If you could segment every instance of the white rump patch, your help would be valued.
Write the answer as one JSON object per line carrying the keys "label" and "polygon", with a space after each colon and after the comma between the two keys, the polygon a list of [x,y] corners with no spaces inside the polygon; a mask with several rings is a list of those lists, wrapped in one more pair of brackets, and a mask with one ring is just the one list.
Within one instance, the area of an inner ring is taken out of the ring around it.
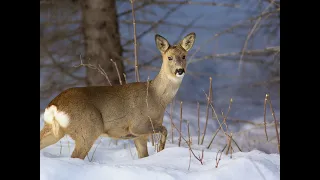
{"label": "white rump patch", "polygon": [[69,125],[69,116],[65,113],[61,111],[58,111],[56,106],[53,105],[45,109],[44,116],[44,121],[49,124],[53,124],[53,121],[56,120],[59,124],[61,126],[65,128]]}

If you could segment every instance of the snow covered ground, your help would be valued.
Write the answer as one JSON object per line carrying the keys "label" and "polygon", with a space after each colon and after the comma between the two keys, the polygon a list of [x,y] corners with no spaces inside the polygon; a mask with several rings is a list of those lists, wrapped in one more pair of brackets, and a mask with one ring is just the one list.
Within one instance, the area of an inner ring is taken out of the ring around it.
{"label": "snow covered ground", "polygon": [[[280,157],[276,154],[266,154],[256,150],[246,153],[239,152],[232,155],[232,158],[223,154],[219,163],[218,168],[216,168],[216,151],[204,151],[204,165],[202,165],[195,158],[191,157],[190,169],[188,171],[189,161],[189,152],[187,148],[172,147],[170,146],[158,153],[142,159],[138,159],[135,155],[130,153],[130,149],[112,147],[108,148],[99,148],[96,152],[95,158],[92,163],[87,160],[83,161],[78,159],[72,159],[65,157],[55,156],[47,152],[55,153],[59,153],[59,147],[57,146],[41,154],[40,161],[40,180],[67,180],[71,179],[78,180],[128,180],[132,179],[147,180],[153,179],[170,180],[176,179],[205,180],[233,180],[275,180],[280,179]],[[134,148],[131,148],[131,152],[134,153]],[[200,151],[195,151],[196,154],[200,154]],[[152,147],[149,146],[152,153]]]}
{"label": "snow covered ground", "polygon": [[[99,138],[94,145],[85,160],[71,159],[70,156],[74,148],[74,142],[71,138],[67,136],[63,138],[59,142],[40,151],[40,180],[65,180],[69,179],[80,180],[92,180],[113,179],[118,180],[137,179],[141,180],[146,179],[156,179],[167,180],[176,179],[227,180],[252,180],[275,180],[280,179],[280,156],[277,152],[277,144],[275,136],[275,128],[271,125],[268,126],[268,132],[269,140],[267,143],[263,126],[246,124],[239,128],[237,124],[229,123],[229,130],[233,132],[233,137],[242,151],[241,153],[234,143],[232,145],[234,152],[228,155],[222,154],[217,169],[216,166],[217,160],[221,155],[216,153],[226,145],[226,137],[221,132],[217,135],[209,149],[206,148],[208,145],[213,133],[219,126],[211,119],[209,121],[207,134],[203,145],[197,145],[197,122],[196,109],[191,105],[186,104],[184,108],[184,118],[182,132],[184,137],[188,139],[186,124],[185,119],[189,120],[192,139],[192,148],[195,155],[200,156],[203,149],[203,166],[193,155],[190,160],[190,153],[185,141],[182,140],[182,146],[178,148],[178,134],[175,130],[174,139],[174,143],[171,142],[170,121],[168,114],[164,119],[164,123],[169,132],[166,148],[162,151],[157,153],[151,143],[148,144],[149,152],[150,157],[138,159],[135,147],[131,140],[123,140],[117,141],[106,138]],[[205,121],[204,114],[205,106],[201,106],[200,128],[202,133]],[[179,115],[173,114],[174,122],[178,127]],[[43,126],[43,119],[40,115],[40,130]],[[263,118],[255,120],[258,122],[263,122]],[[179,109],[174,111],[178,113]],[[188,170],[190,162],[190,169]]]}

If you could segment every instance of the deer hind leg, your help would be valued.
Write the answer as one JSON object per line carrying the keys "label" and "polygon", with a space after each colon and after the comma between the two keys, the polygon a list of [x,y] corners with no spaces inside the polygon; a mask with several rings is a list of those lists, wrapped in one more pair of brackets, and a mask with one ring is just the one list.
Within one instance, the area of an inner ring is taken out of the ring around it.
{"label": "deer hind leg", "polygon": [[74,132],[70,134],[70,136],[75,142],[75,148],[71,156],[71,158],[78,158],[83,160],[91,149],[94,143],[97,139],[103,132],[103,130],[102,121],[101,124],[99,127],[94,127],[94,125],[92,124],[85,124],[87,125],[86,127],[82,126],[80,131],[76,133]]}
{"label": "deer hind leg", "polygon": [[52,129],[52,126],[48,124],[45,124],[43,128],[40,132],[40,150],[51,145],[56,143],[65,135],[62,129],[60,127],[58,134],[58,136],[54,136]]}
{"label": "deer hind leg", "polygon": [[135,146],[138,153],[138,158],[143,158],[149,156],[148,152],[147,143],[148,139],[148,135],[144,135],[140,136],[134,139]]}
{"label": "deer hind leg", "polygon": [[74,115],[74,121],[78,123],[73,124],[71,123],[67,130],[68,131],[68,135],[75,141],[75,147],[73,152],[71,156],[71,158],[78,158],[83,160],[91,149],[94,143],[101,134],[103,134],[104,128],[103,121],[100,113],[95,107],[87,105],[84,109],[83,113]]}
{"label": "deer hind leg", "polygon": [[88,153],[93,145],[95,141],[99,136],[92,136],[90,137],[83,137],[86,139],[76,139],[75,142],[75,148],[71,156],[71,158],[78,158],[83,160],[88,154]]}

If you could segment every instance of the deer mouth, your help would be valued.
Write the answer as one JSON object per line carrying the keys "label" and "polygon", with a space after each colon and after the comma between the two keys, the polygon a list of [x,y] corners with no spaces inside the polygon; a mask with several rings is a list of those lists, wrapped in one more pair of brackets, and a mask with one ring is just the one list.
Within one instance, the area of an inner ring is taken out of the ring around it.
{"label": "deer mouth", "polygon": [[175,70],[175,75],[178,77],[183,77],[185,73],[185,70],[182,68],[178,69]]}

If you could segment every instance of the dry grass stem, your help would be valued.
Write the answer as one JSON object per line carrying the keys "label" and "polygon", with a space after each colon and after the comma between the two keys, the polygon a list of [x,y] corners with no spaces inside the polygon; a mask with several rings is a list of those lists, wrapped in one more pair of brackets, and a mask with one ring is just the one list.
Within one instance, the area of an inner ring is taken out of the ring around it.
{"label": "dry grass stem", "polygon": [[228,116],[230,112],[232,103],[233,103],[233,99],[231,97],[230,99],[227,113],[225,116],[223,114],[224,119],[223,117],[223,124],[225,125],[226,129],[227,132],[228,130],[228,126],[226,122]]}
{"label": "dry grass stem", "polygon": [[135,17],[134,4],[135,0],[130,0],[131,4],[132,12],[133,25],[134,37],[134,49],[135,65],[135,77],[137,82],[140,82],[140,78],[138,65],[137,50],[137,42],[136,27]]}
{"label": "dry grass stem", "polygon": [[[221,159],[222,153],[223,151],[218,150],[218,151],[216,155],[216,166],[214,167],[218,168],[219,163]],[[219,159],[218,160],[219,151],[220,153]]]}
{"label": "dry grass stem", "polygon": [[[203,165],[203,160],[204,154],[202,149],[202,154],[201,158],[200,156],[198,157],[195,155],[191,147],[188,142],[183,136],[180,130],[176,127],[174,123],[173,122],[173,127],[176,129],[180,136],[186,143],[188,145],[189,149],[194,157]],[[169,115],[169,114],[166,110],[165,112]]]}
{"label": "dry grass stem", "polygon": [[197,118],[198,122],[198,145],[200,145],[200,105],[198,101],[197,104],[197,112],[198,120]]}
{"label": "dry grass stem", "polygon": [[[217,122],[219,123],[219,129],[217,130],[222,130],[224,135],[228,138],[229,135],[226,133],[222,127],[222,124],[221,124],[219,119],[213,106],[211,102],[210,104],[212,111],[217,118]],[[232,137],[232,140],[235,144],[240,152],[242,152],[241,148],[240,148],[234,139]],[[203,91],[207,98],[210,97]]]}
{"label": "dry grass stem", "polygon": [[231,146],[232,138],[232,134],[231,132],[229,136],[228,134],[228,140],[227,144],[228,142],[226,153],[227,156],[232,147]]}
{"label": "dry grass stem", "polygon": [[218,133],[221,129],[221,127],[219,127],[215,132],[212,137],[207,147],[207,149],[209,149],[213,141]]}
{"label": "dry grass stem", "polygon": [[[181,132],[182,130],[182,106],[183,102],[181,100],[180,105],[180,127],[179,131]],[[179,135],[178,145],[180,148],[181,142],[181,134],[180,132]]]}
{"label": "dry grass stem", "polygon": [[206,133],[206,132],[209,116],[209,106],[212,100],[211,101],[212,95],[212,77],[210,77],[209,80],[210,80],[209,91],[209,97],[207,97],[207,101],[206,114],[206,120],[203,133],[201,141],[200,145],[201,144],[202,146]]}
{"label": "dry grass stem", "polygon": [[269,94],[267,94],[266,97],[268,99],[268,103],[269,103],[272,114],[274,121],[276,131],[276,135],[278,144],[278,151],[280,155],[280,138],[278,130],[278,125],[274,110],[272,104]]}
{"label": "dry grass stem", "polygon": [[[191,148],[191,146],[192,144],[190,132],[189,121],[187,121],[187,126],[188,134],[189,142],[188,143]],[[190,155],[189,162],[188,170],[190,170],[191,158],[191,151],[189,150]]]}
{"label": "dry grass stem", "polygon": [[170,105],[170,118],[171,126],[170,124],[171,128],[171,132],[172,144],[174,144],[174,135],[173,120],[173,110],[175,102],[174,100],[173,100]]}
{"label": "dry grass stem", "polygon": [[119,81],[120,85],[122,85],[122,82],[120,74],[117,66],[116,62],[114,62],[111,58],[110,60],[114,65],[116,69]]}
{"label": "dry grass stem", "polygon": [[266,124],[267,126],[266,119],[266,105],[268,98],[267,100],[268,94],[266,94],[264,102],[264,128],[267,141],[269,141],[268,138],[267,129]]}

